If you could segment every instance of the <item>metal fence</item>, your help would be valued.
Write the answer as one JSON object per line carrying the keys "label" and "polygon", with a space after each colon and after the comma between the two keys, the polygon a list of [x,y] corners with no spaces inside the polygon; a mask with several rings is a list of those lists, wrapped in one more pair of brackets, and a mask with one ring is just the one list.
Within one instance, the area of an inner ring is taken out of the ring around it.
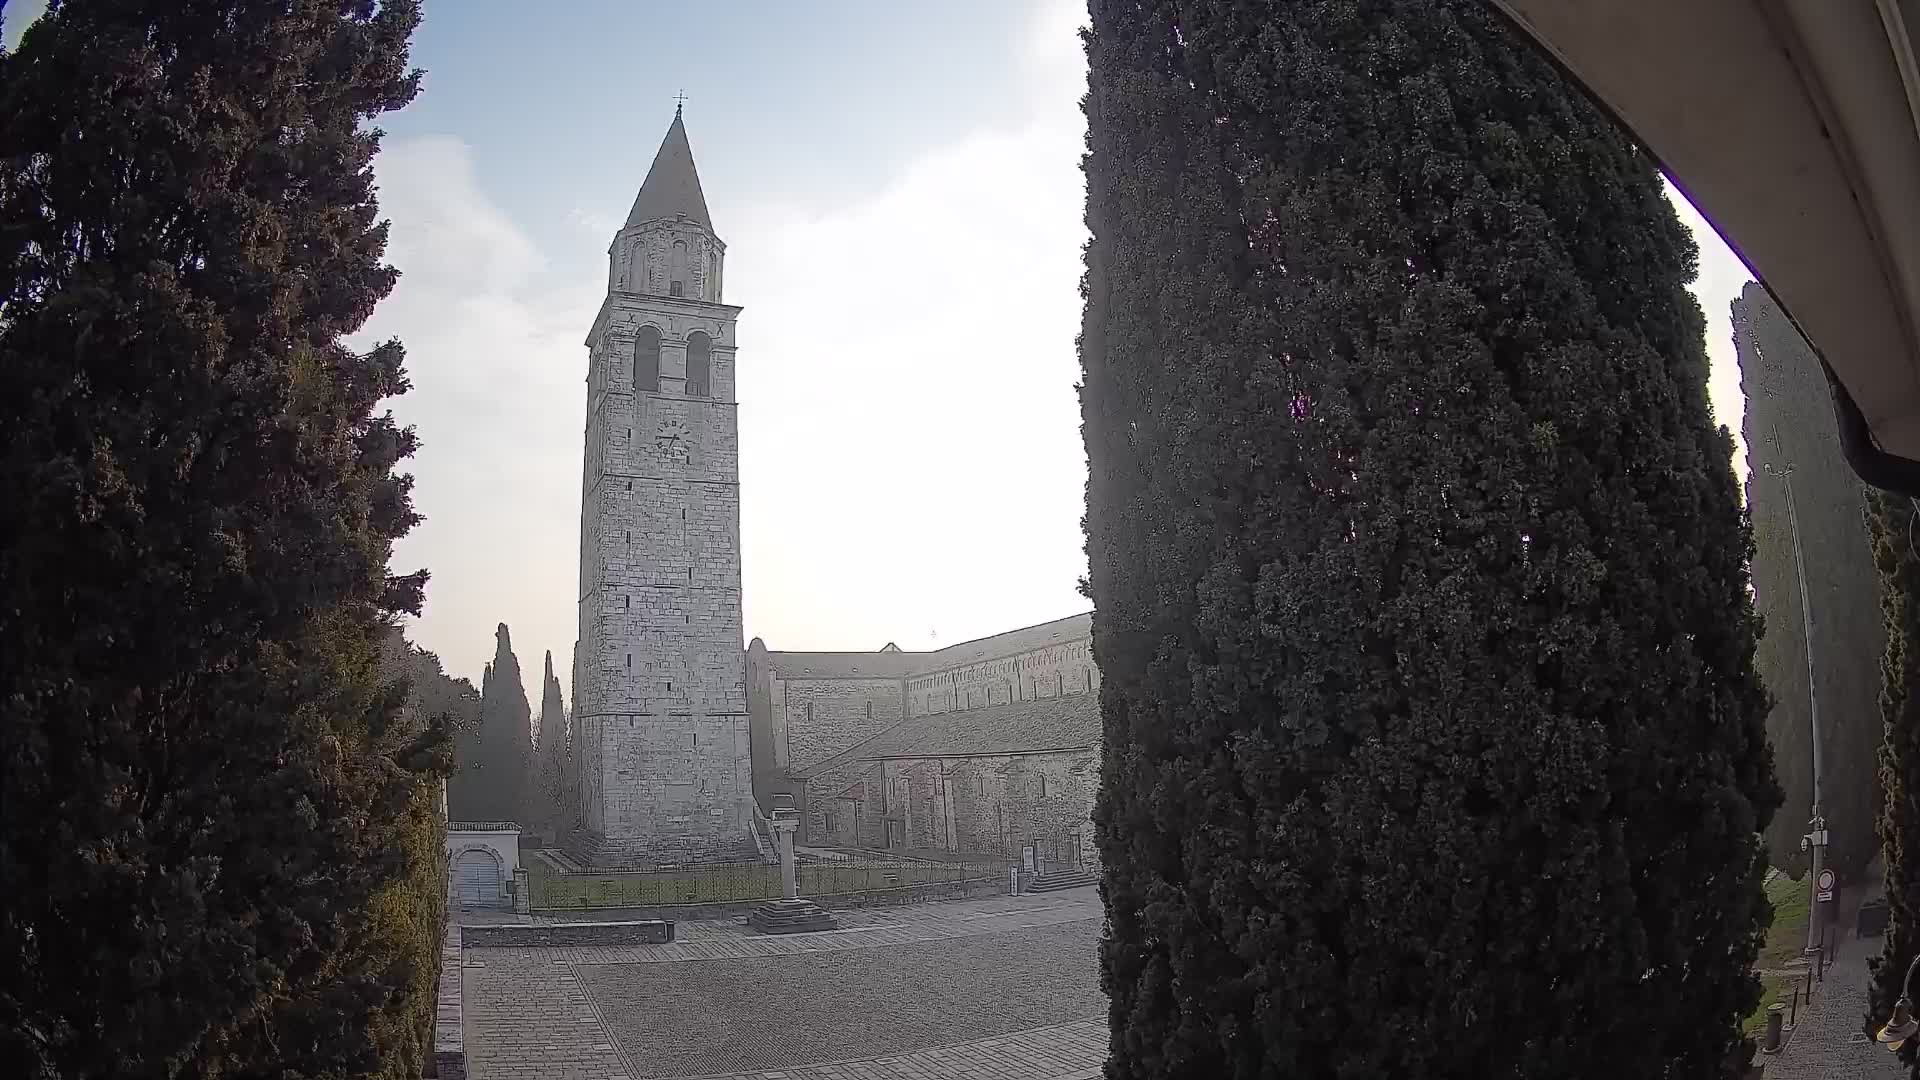
{"label": "metal fence", "polygon": [[[537,857],[528,861],[530,906],[535,910],[583,910],[745,902],[781,897],[781,870],[776,862],[729,862],[620,871],[565,870]],[[832,851],[798,857],[796,865],[800,895],[831,906],[869,906],[1006,894],[1010,883],[1006,860],[929,859],[875,851]]]}

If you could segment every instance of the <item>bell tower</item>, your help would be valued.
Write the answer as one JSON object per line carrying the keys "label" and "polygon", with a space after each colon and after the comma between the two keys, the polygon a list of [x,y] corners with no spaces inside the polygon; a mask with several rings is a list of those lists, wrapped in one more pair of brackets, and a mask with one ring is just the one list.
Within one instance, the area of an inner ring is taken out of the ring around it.
{"label": "bell tower", "polygon": [[678,108],[625,222],[610,245],[607,293],[589,334],[576,653],[574,680],[585,830],[582,854],[597,865],[641,865],[732,857],[753,852],[748,708],[745,699],[735,370],[735,321],[741,309],[721,303],[725,248],[712,225]]}

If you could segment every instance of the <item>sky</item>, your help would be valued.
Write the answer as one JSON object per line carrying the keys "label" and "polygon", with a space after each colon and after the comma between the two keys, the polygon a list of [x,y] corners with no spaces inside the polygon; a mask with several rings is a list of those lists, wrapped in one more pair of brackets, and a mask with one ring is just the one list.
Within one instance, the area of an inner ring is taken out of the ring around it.
{"label": "sky", "polygon": [[[414,389],[392,406],[421,436],[414,500],[425,521],[396,547],[395,569],[430,568],[426,608],[408,634],[476,684],[503,621],[530,680],[547,650],[566,685],[575,631],[586,334],[605,292],[607,248],[685,92],[685,119],[714,227],[727,244],[726,301],[745,306],[737,327],[745,632],[778,650],[933,648],[1086,610],[1075,585],[1086,569],[1081,527],[1086,469],[1075,390],[1083,207],[1080,0],[975,0],[967,4],[903,4],[893,0],[679,4],[568,0],[529,11],[521,0],[427,0],[413,58],[427,73],[419,100],[388,118],[376,172],[400,282],[362,338],[404,341]],[[1740,401],[1727,308],[1750,275],[1690,207],[1674,198],[1703,248],[1697,292],[1707,317],[1716,414],[1738,434]],[[42,4],[14,0],[5,9],[9,44]]]}

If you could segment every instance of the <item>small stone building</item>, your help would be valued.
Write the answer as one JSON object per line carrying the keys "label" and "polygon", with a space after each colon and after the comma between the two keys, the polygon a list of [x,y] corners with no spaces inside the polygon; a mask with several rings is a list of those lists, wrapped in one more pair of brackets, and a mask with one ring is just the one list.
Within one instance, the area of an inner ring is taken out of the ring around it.
{"label": "small stone building", "polygon": [[520,828],[515,822],[449,822],[447,826],[447,844],[449,903],[456,910],[502,909],[511,906],[511,888],[520,867],[518,847]]}
{"label": "small stone building", "polygon": [[922,654],[889,647],[873,653],[782,653],[769,651],[757,638],[748,649],[747,677],[755,795],[765,807],[774,794],[790,794],[802,814],[802,843],[1018,857],[1031,846],[1048,866],[1082,866],[1094,863],[1090,815],[1099,775],[1098,673],[1090,653],[1090,616],[1080,615]]}

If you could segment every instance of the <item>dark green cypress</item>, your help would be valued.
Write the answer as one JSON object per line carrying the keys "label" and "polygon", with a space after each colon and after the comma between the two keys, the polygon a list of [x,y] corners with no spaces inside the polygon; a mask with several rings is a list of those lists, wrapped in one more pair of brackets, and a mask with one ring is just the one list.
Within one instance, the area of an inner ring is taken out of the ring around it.
{"label": "dark green cypress", "polygon": [[380,137],[369,123],[413,99],[420,79],[407,63],[416,2],[56,1],[0,65],[0,647],[0,1076],[27,1077],[419,1076],[439,915],[432,809],[447,755],[439,728],[407,721],[402,688],[382,674],[380,649],[396,613],[418,611],[426,574],[388,575],[392,543],[415,523],[407,477],[394,471],[416,445],[380,403],[408,389],[397,341],[360,353],[344,346],[394,284],[369,168]]}
{"label": "dark green cypress", "polygon": [[477,772],[468,779],[478,790],[477,820],[531,824],[533,808],[529,799],[529,783],[533,757],[531,713],[517,658],[512,649],[509,628],[503,622],[496,627],[496,653],[484,682],[481,701]]}
{"label": "dark green cypress", "polygon": [[1106,742],[1097,822],[1110,927],[1101,950],[1114,1039],[1108,1077],[1692,1077],[1731,1074],[1758,986],[1748,972],[1765,918],[1759,834],[1776,806],[1746,573],[1751,546],[1730,466],[1731,437],[1710,418],[1693,242],[1666,201],[1654,166],[1480,5],[1425,0],[1092,1],[1083,420],[1089,460],[1088,548]]}
{"label": "dark green cypress", "polygon": [[[1901,992],[1907,968],[1920,948],[1920,692],[1920,584],[1920,503],[1905,497],[1870,491],[1867,500],[1875,561],[1879,574],[1886,633],[1880,701],[1884,738],[1879,753],[1879,777],[1884,796],[1878,820],[1889,921],[1880,957],[1876,958],[1864,1026],[1871,1029],[1885,1022]],[[1920,1078],[1920,1048],[1909,1046],[1900,1051],[1913,1077]]]}
{"label": "dark green cypress", "polygon": [[574,827],[576,796],[567,789],[568,720],[560,686],[553,670],[551,651],[544,656],[543,689],[536,744],[528,785],[528,793],[532,822],[551,840]]}
{"label": "dark green cypress", "polygon": [[[1794,546],[1796,533],[1808,573],[1814,661],[1823,743],[1822,811],[1831,837],[1825,862],[1852,884],[1880,850],[1872,830],[1881,804],[1876,763],[1883,730],[1877,703],[1886,636],[1867,513],[1865,488],[1841,455],[1827,381],[1815,354],[1762,285],[1750,281],[1732,305],[1732,325],[1747,406],[1742,420],[1748,456],[1747,504],[1757,547],[1751,568],[1756,608],[1767,629],[1755,662],[1774,700],[1767,727],[1785,800],[1767,833],[1770,860],[1797,877],[1809,867],[1800,839],[1808,830],[1812,793],[1811,724],[1806,635]],[[1792,505],[1789,509],[1785,470],[1790,470]]]}

